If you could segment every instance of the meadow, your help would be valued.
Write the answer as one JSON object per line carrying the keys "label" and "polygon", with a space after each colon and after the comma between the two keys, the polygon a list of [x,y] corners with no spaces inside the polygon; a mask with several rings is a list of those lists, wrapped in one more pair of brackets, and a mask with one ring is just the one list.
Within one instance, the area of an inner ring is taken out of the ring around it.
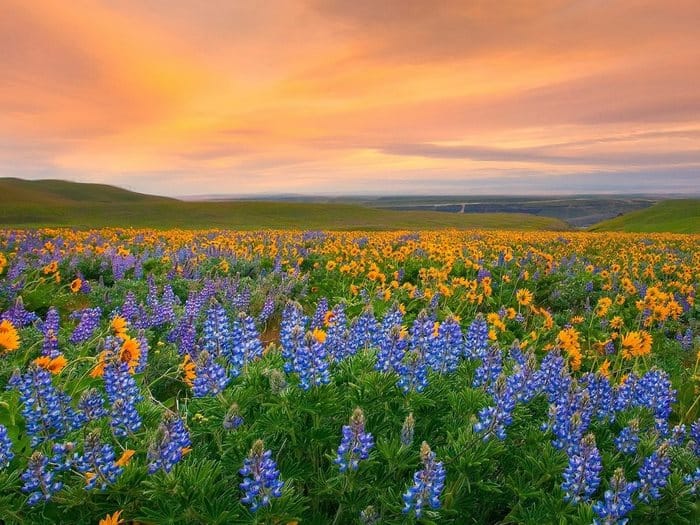
{"label": "meadow", "polygon": [[[14,229],[0,230],[0,523],[128,523],[341,524],[464,523],[689,524],[700,522],[700,303],[700,234],[430,229],[425,215],[413,217],[423,231],[362,231],[294,230]],[[78,209],[54,194],[46,197],[53,209]],[[44,221],[39,205],[21,224]],[[157,213],[172,206],[168,200],[148,203]],[[108,204],[114,213],[139,204]]]}

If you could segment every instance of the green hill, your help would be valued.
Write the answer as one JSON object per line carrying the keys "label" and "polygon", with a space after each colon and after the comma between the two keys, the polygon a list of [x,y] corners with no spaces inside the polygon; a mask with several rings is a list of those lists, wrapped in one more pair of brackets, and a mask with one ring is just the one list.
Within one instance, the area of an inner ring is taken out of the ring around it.
{"label": "green hill", "polygon": [[645,209],[628,213],[612,219],[597,224],[588,229],[592,231],[654,232],[691,233],[700,233],[700,199],[680,199],[663,201]]}
{"label": "green hill", "polygon": [[61,226],[82,228],[113,226],[120,227],[183,228],[187,229],[222,228],[251,230],[268,228],[291,229],[350,229],[373,230],[406,229],[472,228],[528,230],[566,230],[569,226],[561,220],[524,214],[504,213],[487,213],[459,214],[436,212],[383,210],[350,204],[341,204],[253,201],[190,202],[136,193],[108,185],[73,183],[62,181],[30,181],[0,178],[0,227],[24,227]]}

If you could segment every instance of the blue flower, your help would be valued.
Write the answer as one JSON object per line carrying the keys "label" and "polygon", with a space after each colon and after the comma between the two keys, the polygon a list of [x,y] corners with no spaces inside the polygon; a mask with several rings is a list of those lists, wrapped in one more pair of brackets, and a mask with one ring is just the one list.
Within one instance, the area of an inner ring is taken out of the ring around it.
{"label": "blue flower", "polygon": [[483,434],[483,440],[488,441],[493,435],[503,441],[506,437],[505,428],[512,423],[512,413],[516,406],[517,394],[521,387],[520,378],[516,375],[508,377],[502,374],[496,381],[493,391],[493,395],[495,402],[495,406],[489,406],[482,409],[479,413],[479,421],[473,426],[474,432]]}
{"label": "blue flower", "polygon": [[110,362],[105,364],[103,378],[108,399],[111,404],[110,410],[111,426],[116,436],[123,437],[138,430],[142,425],[141,419],[136,409],[136,405],[142,398],[135,380],[129,371],[128,364],[123,362]]}
{"label": "blue flower", "polygon": [[353,413],[350,419],[350,424],[343,426],[341,443],[338,448],[335,463],[339,465],[340,472],[345,472],[348,468],[351,470],[357,470],[359,465],[359,461],[367,459],[370,451],[374,445],[374,441],[372,435],[365,431],[365,420],[363,412],[360,408],[356,408]]}
{"label": "blue flower", "polygon": [[300,347],[298,349],[295,358],[295,363],[294,367],[300,378],[300,387],[304,390],[308,390],[313,387],[330,383],[330,374],[328,361],[324,343],[316,338],[312,332],[307,332]]}
{"label": "blue flower", "polygon": [[429,364],[431,368],[442,373],[447,373],[454,372],[457,368],[459,364],[459,360],[463,357],[465,345],[464,338],[459,323],[455,317],[450,315],[439,325],[438,329],[437,336],[433,341],[429,359]]}
{"label": "blue flower", "polygon": [[565,491],[565,500],[575,503],[583,501],[589,501],[592,495],[594,494],[600,483],[600,476],[602,469],[602,462],[600,454],[596,446],[595,437],[591,434],[587,434],[583,439],[577,453],[573,454],[569,457],[569,462],[564,474],[564,481],[561,488]]}
{"label": "blue flower", "polygon": [[14,458],[14,454],[12,448],[12,442],[9,437],[5,426],[0,423],[0,470],[6,468],[12,460]]}
{"label": "blue flower", "polygon": [[59,315],[58,311],[54,306],[48,310],[45,321],[39,326],[43,335],[42,355],[52,358],[56,358],[60,353],[58,346],[59,320]]}
{"label": "blue flower", "polygon": [[100,490],[105,490],[108,485],[114,483],[124,470],[115,464],[115,460],[116,456],[113,448],[110,444],[101,442],[100,435],[96,432],[92,432],[85,438],[83,455],[76,457],[74,463],[77,470],[85,475],[86,482],[85,489],[88,490],[99,486]]}
{"label": "blue flower", "polygon": [[256,440],[244,462],[243,468],[239,472],[244,478],[239,487],[244,491],[244,495],[241,499],[242,503],[249,506],[251,511],[255,512],[261,507],[270,506],[272,498],[281,498],[284,482],[279,477],[279,472],[270,450],[264,450],[264,444],[262,440]]}
{"label": "blue flower", "polygon": [[93,308],[88,308],[71,313],[71,318],[79,319],[79,321],[70,338],[71,343],[76,344],[84,342],[88,340],[99,326],[102,313],[101,308],[97,307]]}
{"label": "blue flower", "polygon": [[625,525],[628,521],[625,517],[634,507],[633,497],[638,487],[637,482],[626,482],[623,468],[618,468],[614,473],[611,479],[609,489],[604,492],[604,501],[597,501],[593,506],[593,510],[600,519],[594,519],[594,525]]}
{"label": "blue flower", "polygon": [[625,454],[634,454],[640,441],[639,432],[639,422],[636,418],[630,421],[629,425],[623,428],[619,435],[615,440],[615,447],[621,452]]}
{"label": "blue flower", "polygon": [[489,331],[487,322],[480,313],[471,323],[467,331],[465,349],[465,356],[468,358],[482,358],[488,347],[488,333]]}
{"label": "blue flower", "polygon": [[49,465],[49,459],[39,451],[35,451],[30,457],[28,461],[26,470],[21,474],[20,478],[24,483],[22,487],[22,491],[29,494],[27,504],[31,506],[36,506],[40,501],[49,501],[52,495],[61,490],[63,483],[54,479],[56,472]]}
{"label": "blue flower", "polygon": [[669,455],[669,443],[662,443],[656,451],[650,456],[645,459],[639,471],[640,482],[639,495],[641,500],[648,503],[652,500],[658,500],[661,496],[660,489],[666,486],[670,472],[671,459]]}
{"label": "blue flower", "polygon": [[225,414],[222,425],[225,430],[234,430],[240,427],[244,423],[244,419],[240,414],[240,410],[237,403],[232,403],[232,404]]}
{"label": "blue flower", "polygon": [[27,434],[31,436],[31,446],[36,446],[50,438],[61,438],[69,431],[79,428],[82,423],[81,417],[71,406],[71,399],[69,395],[55,388],[52,384],[51,374],[47,370],[32,365],[27,373],[22,376],[19,372],[15,372],[8,383],[8,388],[16,388],[20,394],[20,401],[23,405],[22,412],[25,422]]}
{"label": "blue flower", "polygon": [[423,442],[421,446],[421,459],[424,467],[413,475],[413,484],[403,496],[404,504],[403,512],[408,513],[413,510],[417,518],[421,517],[424,507],[429,506],[433,509],[441,508],[439,498],[444,487],[446,475],[445,469],[442,462],[437,462],[434,454],[426,442]]}
{"label": "blue flower", "polygon": [[230,379],[223,366],[219,365],[211,354],[207,350],[203,350],[199,355],[196,362],[196,376],[193,382],[193,389],[194,397],[205,397],[211,395],[216,395],[223,391],[228,384]]}
{"label": "blue flower", "polygon": [[149,448],[147,456],[149,461],[148,471],[151,475],[158,470],[162,469],[167,473],[181,460],[186,451],[191,445],[190,435],[183,421],[176,414],[169,412],[165,416],[158,429],[155,440]]}

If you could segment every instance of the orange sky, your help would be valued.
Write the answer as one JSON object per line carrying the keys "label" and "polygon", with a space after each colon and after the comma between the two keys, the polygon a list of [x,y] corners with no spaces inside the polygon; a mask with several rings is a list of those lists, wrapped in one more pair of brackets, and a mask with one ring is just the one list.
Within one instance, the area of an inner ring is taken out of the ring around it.
{"label": "orange sky", "polygon": [[281,0],[251,1],[104,0],[40,1],[1,0],[0,7],[0,176],[108,182],[142,191],[172,195],[278,193],[489,193],[623,191],[700,191],[700,1],[652,1],[612,0],[566,1]]}

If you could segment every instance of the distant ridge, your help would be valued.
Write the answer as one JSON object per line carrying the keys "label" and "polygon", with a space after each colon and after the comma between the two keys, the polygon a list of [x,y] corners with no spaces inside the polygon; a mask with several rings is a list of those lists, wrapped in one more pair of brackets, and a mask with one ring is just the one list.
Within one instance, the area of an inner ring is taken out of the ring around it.
{"label": "distant ridge", "polygon": [[137,193],[109,185],[76,183],[56,180],[32,181],[0,178],[0,227],[131,227],[200,229],[221,228],[246,230],[269,229],[386,230],[398,229],[417,230],[448,228],[473,229],[550,230],[565,230],[570,227],[562,220],[525,214],[505,213],[452,214],[429,211],[398,211],[370,208],[356,204],[264,201],[223,201],[191,202]]}
{"label": "distant ridge", "polygon": [[591,231],[611,231],[644,232],[700,233],[700,199],[678,199],[662,201],[646,209],[631,212],[612,219],[601,222],[588,229]]}
{"label": "distant ridge", "polygon": [[176,201],[176,199],[139,193],[106,184],[82,183],[51,179],[41,180],[27,180],[16,178],[0,178],[0,204],[23,202],[29,204],[44,204],[55,205],[77,203],[119,203],[155,201],[160,202]]}

